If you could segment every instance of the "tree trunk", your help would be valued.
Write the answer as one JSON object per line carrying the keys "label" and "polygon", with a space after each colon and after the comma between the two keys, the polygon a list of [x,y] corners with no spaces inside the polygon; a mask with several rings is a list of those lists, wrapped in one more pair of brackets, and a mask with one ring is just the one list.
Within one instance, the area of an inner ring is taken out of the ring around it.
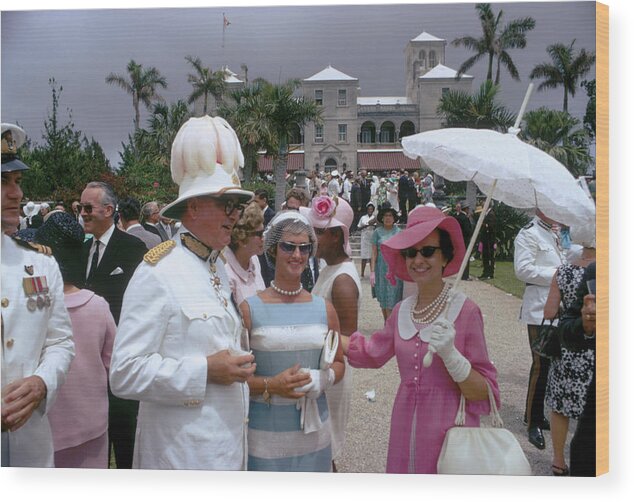
{"label": "tree trunk", "polygon": [[280,156],[273,161],[275,184],[275,208],[276,212],[280,211],[282,205],[285,200],[286,188],[286,179],[287,157],[286,153],[280,153]]}
{"label": "tree trunk", "polygon": [[568,92],[564,85],[564,98],[563,107],[563,111],[566,112],[568,111]]}
{"label": "tree trunk", "polygon": [[257,151],[253,146],[248,146],[242,150],[244,150],[245,157],[244,180],[245,183],[250,183],[252,179],[254,172],[257,167]]}
{"label": "tree trunk", "polygon": [[492,75],[493,71],[493,53],[489,54],[489,61],[487,75],[487,80],[492,81],[493,79]]}
{"label": "tree trunk", "polygon": [[140,128],[140,116],[139,103],[138,98],[134,97],[133,98],[133,105],[135,112],[135,121],[134,125],[136,130]]}
{"label": "tree trunk", "polygon": [[276,212],[280,210],[283,202],[285,201],[286,189],[286,177],[288,154],[288,138],[283,133],[280,138],[280,142],[277,159],[274,159],[273,165],[275,180],[275,208]]}

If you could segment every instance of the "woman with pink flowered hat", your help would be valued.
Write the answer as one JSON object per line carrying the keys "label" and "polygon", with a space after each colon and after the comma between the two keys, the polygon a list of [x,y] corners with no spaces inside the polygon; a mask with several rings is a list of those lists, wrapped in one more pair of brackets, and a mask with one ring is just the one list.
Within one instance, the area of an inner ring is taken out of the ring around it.
{"label": "woman with pink flowered hat", "polygon": [[[367,338],[357,331],[349,339],[343,337],[344,348],[351,366],[363,368],[379,368],[396,356],[402,380],[393,407],[387,465],[387,473],[437,473],[436,466],[446,431],[453,426],[461,395],[466,399],[466,426],[479,427],[480,415],[490,413],[487,389],[489,383],[497,401],[499,397],[495,368],[489,359],[485,342],[483,320],[479,307],[461,292],[453,292],[444,279],[458,272],[466,251],[458,222],[435,208],[420,206],[410,212],[406,229],[382,244],[381,249],[389,268],[388,278],[416,282],[417,292],[396,305],[383,329]],[[428,349],[436,354],[428,368],[422,363]]]}
{"label": "woman with pink flowered hat", "polygon": [[[326,266],[320,270],[319,276],[312,291],[315,295],[323,297],[332,303],[338,315],[341,334],[349,336],[357,330],[361,288],[361,283],[356,266],[351,258],[351,251],[349,241],[349,230],[354,218],[354,213],[350,205],[343,198],[322,196],[312,200],[311,208],[300,207],[300,212],[308,218],[318,238],[317,258],[326,261]],[[333,463],[342,452],[345,439],[345,432],[349,414],[352,391],[352,374],[346,362],[346,369],[342,380],[326,391],[331,421],[333,470],[337,470]]]}

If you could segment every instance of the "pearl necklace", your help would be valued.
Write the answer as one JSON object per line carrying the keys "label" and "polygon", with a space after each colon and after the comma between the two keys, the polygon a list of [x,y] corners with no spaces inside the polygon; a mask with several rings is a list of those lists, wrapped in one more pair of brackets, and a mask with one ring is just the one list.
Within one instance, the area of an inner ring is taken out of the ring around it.
{"label": "pearl necklace", "polygon": [[[419,310],[415,310],[416,303],[414,303],[410,311],[410,317],[412,322],[420,324],[428,324],[437,318],[442,311],[448,298],[450,288],[448,284],[445,283],[442,290],[438,296],[428,305]],[[418,318],[415,316],[421,316]]]}
{"label": "pearl necklace", "polygon": [[300,283],[300,285],[298,289],[293,291],[287,291],[277,287],[274,282],[275,281],[271,281],[270,285],[273,290],[278,293],[285,296],[296,296],[300,294],[303,288],[303,287]]}

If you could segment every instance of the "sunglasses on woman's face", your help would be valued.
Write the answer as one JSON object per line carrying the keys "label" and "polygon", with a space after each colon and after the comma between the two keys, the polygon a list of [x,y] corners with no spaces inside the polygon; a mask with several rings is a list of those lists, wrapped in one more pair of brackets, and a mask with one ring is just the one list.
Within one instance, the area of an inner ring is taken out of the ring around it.
{"label": "sunglasses on woman's face", "polygon": [[283,242],[279,242],[279,247],[282,252],[289,254],[293,254],[297,248],[299,250],[301,255],[307,255],[311,253],[313,246],[311,243],[297,244],[296,243],[281,241]]}
{"label": "sunglasses on woman's face", "polygon": [[264,231],[265,230],[257,230],[259,231],[254,231],[250,232],[251,237],[252,236],[255,236],[261,238],[263,237]]}
{"label": "sunglasses on woman's face", "polygon": [[408,248],[401,251],[402,256],[406,258],[415,258],[418,253],[425,258],[429,258],[434,255],[435,251],[442,248],[435,246],[424,246],[420,249],[412,248]]}

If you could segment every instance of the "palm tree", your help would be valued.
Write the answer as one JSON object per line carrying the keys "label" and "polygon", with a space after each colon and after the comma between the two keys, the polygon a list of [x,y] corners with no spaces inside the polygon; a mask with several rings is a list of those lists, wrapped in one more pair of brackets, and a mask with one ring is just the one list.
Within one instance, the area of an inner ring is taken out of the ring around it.
{"label": "palm tree", "polygon": [[538,91],[545,89],[553,89],[563,85],[564,91],[563,111],[568,111],[568,95],[574,97],[575,95],[579,79],[586,75],[590,70],[595,62],[596,57],[594,53],[582,49],[576,55],[573,47],[576,40],[574,40],[567,46],[561,43],[554,44],[547,47],[547,51],[551,58],[551,63],[546,62],[536,65],[530,74],[531,79],[538,78],[542,78],[546,79],[538,86]]}
{"label": "palm tree", "polygon": [[312,121],[318,123],[321,119],[321,111],[314,101],[295,96],[294,93],[301,83],[297,80],[290,80],[283,84],[273,84],[257,79],[262,88],[263,99],[267,106],[266,120],[273,136],[275,149],[266,153],[273,156],[273,160],[276,188],[275,194],[276,210],[280,209],[285,195],[288,148],[288,141],[296,125],[301,128],[308,122]]}
{"label": "palm tree", "polygon": [[[481,129],[491,129],[505,132],[515,121],[514,115],[503,106],[497,102],[497,95],[499,91],[499,86],[494,84],[491,80],[485,80],[476,93],[470,95],[462,91],[450,91],[442,97],[436,113],[443,118],[443,127],[459,127]],[[467,181],[466,186],[466,200],[475,208],[477,187],[473,181]]]}
{"label": "palm tree", "polygon": [[186,55],[185,59],[194,67],[195,73],[188,74],[188,82],[192,84],[193,90],[188,99],[188,103],[192,103],[201,97],[204,97],[203,111],[203,115],[207,115],[208,103],[208,96],[212,95],[215,99],[217,103],[221,100],[222,96],[226,91],[226,72],[224,69],[214,71],[210,68],[203,67],[200,58]]}
{"label": "palm tree", "polygon": [[142,64],[137,64],[134,60],[130,60],[127,66],[128,78],[122,75],[111,73],[105,79],[106,83],[119,86],[132,96],[133,106],[135,113],[134,125],[136,131],[140,126],[140,116],[139,103],[143,103],[148,109],[153,101],[161,101],[162,99],[156,91],[158,87],[167,88],[167,81],[160,73],[158,69],[154,67],[144,68]]}
{"label": "palm tree", "polygon": [[587,167],[591,161],[589,150],[589,134],[583,127],[579,127],[580,121],[564,111],[552,110],[543,107],[525,114],[523,126],[520,135],[526,142],[544,151],[566,166],[574,176],[585,174]]}
{"label": "palm tree", "polygon": [[244,180],[248,183],[256,169],[258,152],[262,150],[267,151],[273,151],[275,142],[274,134],[267,119],[273,110],[272,104],[265,101],[261,85],[256,83],[251,86],[231,92],[232,104],[228,105],[222,105],[219,110],[219,114],[225,118],[233,127],[239,139],[245,157]]}
{"label": "palm tree", "polygon": [[443,127],[464,127],[480,129],[491,129],[505,132],[514,122],[514,115],[496,100],[499,90],[499,86],[494,84],[489,80],[485,80],[481,85],[478,91],[472,95],[462,91],[449,90],[441,99],[436,113],[443,118]]}
{"label": "palm tree", "polygon": [[488,60],[487,80],[493,81],[493,64],[495,59],[497,65],[495,83],[499,85],[500,77],[500,69],[503,64],[514,80],[520,80],[519,73],[507,49],[526,48],[526,33],[535,27],[535,19],[528,17],[512,20],[502,28],[503,11],[501,10],[496,16],[488,3],[480,3],[476,5],[482,29],[482,37],[478,38],[471,36],[466,36],[454,39],[452,43],[455,47],[462,46],[477,53],[461,64],[456,76],[457,80],[482,57],[487,56]]}

